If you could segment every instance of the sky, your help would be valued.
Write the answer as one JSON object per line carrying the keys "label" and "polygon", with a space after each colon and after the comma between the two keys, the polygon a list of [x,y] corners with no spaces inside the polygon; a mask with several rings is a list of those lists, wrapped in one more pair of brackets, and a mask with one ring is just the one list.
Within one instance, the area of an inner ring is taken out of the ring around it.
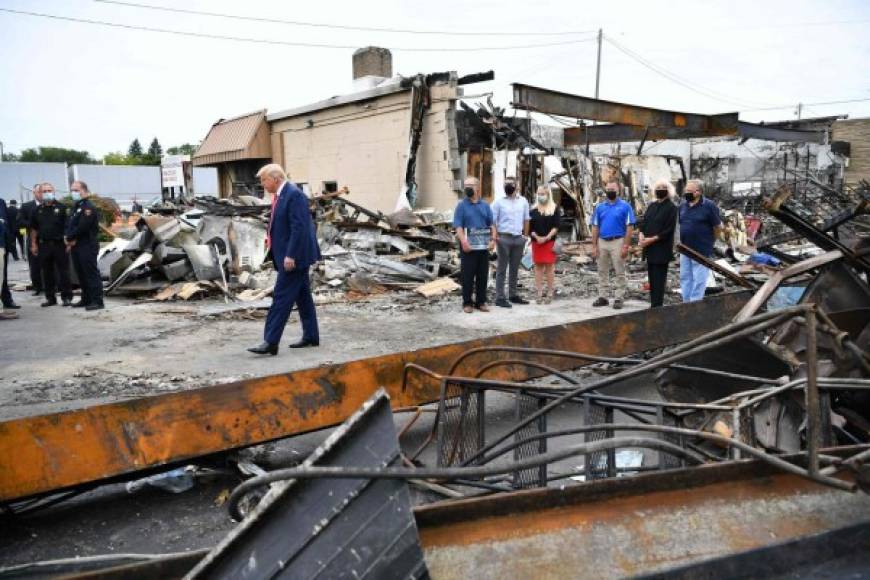
{"label": "sky", "polygon": [[[113,151],[125,151],[135,137],[146,146],[156,136],[164,147],[201,140],[215,121],[264,108],[274,113],[352,91],[351,56],[355,47],[380,46],[392,49],[394,74],[456,70],[461,75],[494,69],[495,81],[466,86],[466,95],[491,94],[496,105],[509,106],[513,81],[589,96],[594,96],[598,28],[603,29],[600,98],[699,114],[739,111],[742,119],[753,121],[793,119],[799,102],[804,103],[803,117],[842,114],[855,118],[870,116],[870,4],[865,0],[806,1],[608,1],[548,0],[517,2],[486,0],[303,2],[270,0],[210,1],[129,0],[138,4],[226,14],[231,18],[162,11],[94,0],[0,0],[0,139],[7,153],[37,146],[57,146],[89,151],[96,158]],[[272,44],[176,35],[2,12],[6,9],[139,27],[262,40]],[[341,45],[338,49],[300,46],[287,43]],[[413,31],[353,30],[345,26]],[[827,105],[811,104],[860,99],[864,101]],[[307,27],[287,21],[329,25]]]}

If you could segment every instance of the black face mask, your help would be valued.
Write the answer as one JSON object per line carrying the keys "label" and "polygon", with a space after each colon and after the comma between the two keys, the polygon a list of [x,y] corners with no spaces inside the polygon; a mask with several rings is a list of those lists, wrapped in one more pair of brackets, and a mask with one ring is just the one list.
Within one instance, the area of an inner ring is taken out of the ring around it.
{"label": "black face mask", "polygon": [[691,192],[685,192],[684,196],[687,201],[690,202],[694,201],[695,199],[694,194]]}
{"label": "black face mask", "polygon": [[464,190],[465,193],[468,198],[472,198],[473,197],[475,193],[474,188],[470,187],[465,187]]}
{"label": "black face mask", "polygon": [[655,195],[657,199],[661,200],[665,199],[668,195],[668,190],[664,189],[658,189],[660,190],[655,190]]}
{"label": "black face mask", "polygon": [[507,196],[512,196],[516,190],[516,188],[514,184],[504,184],[504,190]]}
{"label": "black face mask", "polygon": [[617,192],[613,191],[606,191],[606,196],[608,200],[612,201],[616,199],[617,197]]}

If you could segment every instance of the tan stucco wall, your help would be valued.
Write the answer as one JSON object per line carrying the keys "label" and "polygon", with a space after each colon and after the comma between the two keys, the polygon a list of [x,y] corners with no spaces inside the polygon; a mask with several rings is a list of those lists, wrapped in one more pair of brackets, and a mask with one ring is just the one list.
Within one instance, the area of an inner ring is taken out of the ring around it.
{"label": "tan stucco wall", "polygon": [[870,180],[870,118],[839,120],[834,122],[832,128],[832,140],[850,142],[850,155],[849,164],[845,172],[845,180],[848,185],[855,185],[861,179]]}
{"label": "tan stucco wall", "polygon": [[[319,191],[324,181],[336,181],[339,187],[347,185],[351,191],[349,199],[368,208],[389,213],[393,211],[402,185],[409,142],[410,109],[409,105],[410,93],[406,91],[362,102],[345,105],[291,118],[271,122],[273,159],[284,166],[293,181],[308,184],[312,191]],[[434,206],[438,209],[451,209],[458,199],[454,191],[454,175],[450,168],[451,144],[455,147],[455,130],[451,134],[449,118],[454,109],[455,88],[445,87],[432,88],[433,103],[425,118],[423,134],[418,155],[417,174],[419,194],[418,207]]]}

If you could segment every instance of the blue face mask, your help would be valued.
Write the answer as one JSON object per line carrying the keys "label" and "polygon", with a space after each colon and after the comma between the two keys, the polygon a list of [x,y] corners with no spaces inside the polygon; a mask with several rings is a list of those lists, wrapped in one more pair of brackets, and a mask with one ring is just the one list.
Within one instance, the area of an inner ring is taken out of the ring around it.
{"label": "blue face mask", "polygon": [[74,202],[75,200],[76,202],[81,200],[81,195],[79,191],[73,191],[71,192],[71,196]]}
{"label": "blue face mask", "polygon": [[54,201],[55,199],[55,194],[52,192],[47,192],[43,194],[43,201]]}

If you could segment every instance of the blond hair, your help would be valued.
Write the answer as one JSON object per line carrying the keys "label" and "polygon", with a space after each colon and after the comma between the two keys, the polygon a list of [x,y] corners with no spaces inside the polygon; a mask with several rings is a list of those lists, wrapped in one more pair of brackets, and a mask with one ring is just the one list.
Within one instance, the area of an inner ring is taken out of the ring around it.
{"label": "blond hair", "polygon": [[260,178],[265,175],[274,178],[282,180],[287,180],[287,176],[284,170],[280,165],[275,163],[271,163],[264,166],[257,172],[256,177]]}
{"label": "blond hair", "polygon": [[546,194],[547,196],[547,203],[542,204],[536,200],[536,207],[542,216],[551,216],[555,214],[556,209],[556,205],[553,199],[551,189],[546,186],[539,186],[535,195]]}

